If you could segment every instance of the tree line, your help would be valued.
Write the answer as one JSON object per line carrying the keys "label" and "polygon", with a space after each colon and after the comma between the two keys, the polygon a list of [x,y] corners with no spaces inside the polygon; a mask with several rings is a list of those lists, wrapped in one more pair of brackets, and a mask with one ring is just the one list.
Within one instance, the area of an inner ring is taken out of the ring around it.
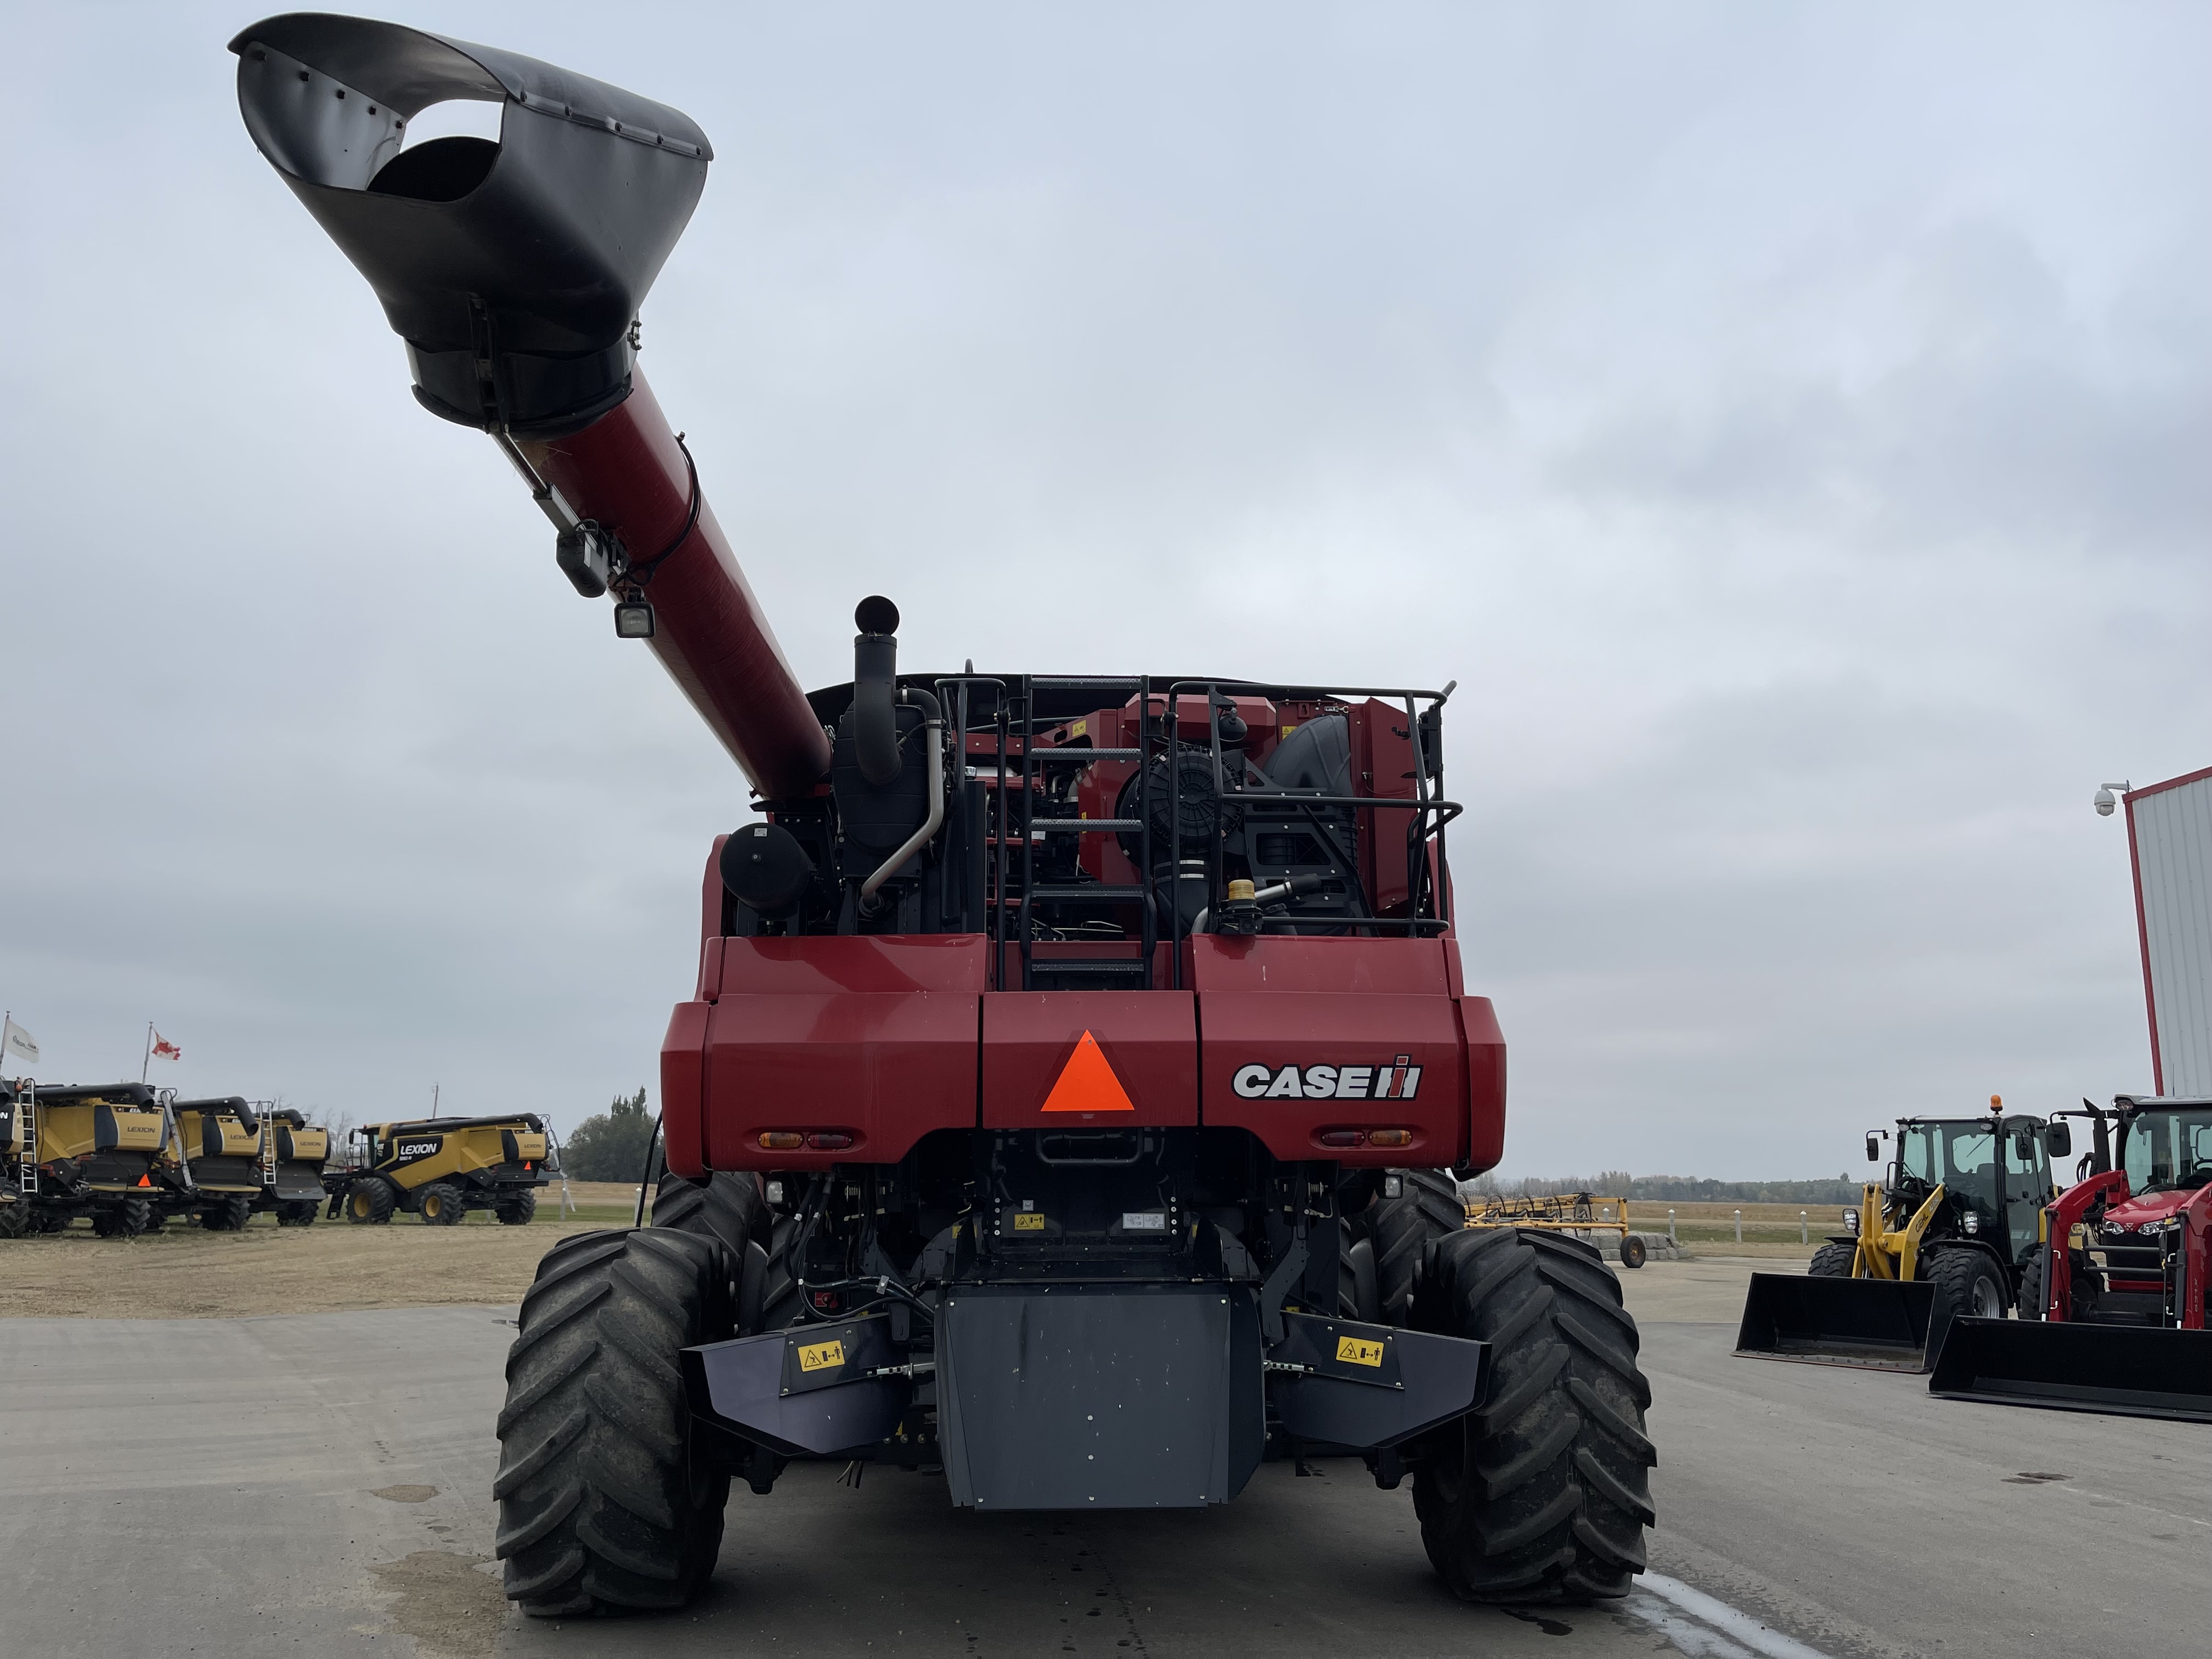
{"label": "tree line", "polygon": [[1596,1175],[1499,1180],[1493,1173],[1477,1177],[1472,1189],[1480,1195],[1515,1197],[1586,1191],[1598,1197],[1624,1197],[1634,1200],[1687,1202],[1781,1203],[1805,1205],[1856,1205],[1861,1196],[1861,1183],[1845,1173],[1833,1179],[1730,1182],[1682,1176],[1635,1176],[1625,1170],[1604,1170]]}

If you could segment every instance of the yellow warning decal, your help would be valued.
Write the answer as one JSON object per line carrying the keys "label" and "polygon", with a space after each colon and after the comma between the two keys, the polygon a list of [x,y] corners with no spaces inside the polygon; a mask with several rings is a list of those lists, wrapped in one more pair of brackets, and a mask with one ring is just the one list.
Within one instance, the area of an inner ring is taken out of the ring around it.
{"label": "yellow warning decal", "polygon": [[1335,1356],[1340,1362],[1380,1368],[1385,1351],[1383,1342],[1347,1336],[1340,1338]]}
{"label": "yellow warning decal", "polygon": [[800,1345],[798,1350],[801,1371],[811,1372],[842,1366],[845,1363],[845,1354],[842,1340],[831,1340],[821,1343]]}
{"label": "yellow warning decal", "polygon": [[1013,1229],[1018,1231],[1044,1231],[1046,1226],[1046,1217],[1037,1213],[1018,1213],[1012,1217]]}

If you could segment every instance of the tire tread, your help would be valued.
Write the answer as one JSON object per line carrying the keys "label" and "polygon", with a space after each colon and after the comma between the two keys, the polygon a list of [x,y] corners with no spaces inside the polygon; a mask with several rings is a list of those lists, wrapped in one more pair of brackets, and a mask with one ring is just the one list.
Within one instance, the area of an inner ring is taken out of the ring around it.
{"label": "tire tread", "polygon": [[1474,1413],[1431,1440],[1414,1473],[1414,1504],[1431,1561],[1462,1599],[1504,1604],[1583,1602],[1625,1596],[1644,1562],[1644,1530],[1655,1522],[1648,1474],[1657,1460],[1643,1422],[1651,1395],[1637,1359],[1640,1340],[1613,1273],[1594,1246],[1557,1234],[1498,1229],[1467,1231],[1436,1240],[1422,1268],[1413,1312],[1415,1327],[1490,1343],[1490,1379]]}
{"label": "tire tread", "polygon": [[710,1472],[691,1439],[677,1352],[685,1346],[726,1338],[735,1332],[731,1255],[719,1240],[672,1229],[646,1228],[573,1236],[548,1254],[525,1301],[507,1363],[508,1398],[499,1420],[501,1460],[493,1491],[501,1511],[495,1551],[504,1565],[507,1595],[538,1617],[672,1608],[690,1601],[710,1574],[720,1547],[728,1476]]}

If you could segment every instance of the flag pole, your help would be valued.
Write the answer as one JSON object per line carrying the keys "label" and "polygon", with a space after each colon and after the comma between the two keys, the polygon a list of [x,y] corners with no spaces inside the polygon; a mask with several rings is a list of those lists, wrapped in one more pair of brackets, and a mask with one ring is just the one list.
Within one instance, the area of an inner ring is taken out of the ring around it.
{"label": "flag pole", "polygon": [[154,1029],[149,1020],[147,1029],[144,1050],[142,1059],[142,1085],[146,1082],[150,1063],[150,1056]]}

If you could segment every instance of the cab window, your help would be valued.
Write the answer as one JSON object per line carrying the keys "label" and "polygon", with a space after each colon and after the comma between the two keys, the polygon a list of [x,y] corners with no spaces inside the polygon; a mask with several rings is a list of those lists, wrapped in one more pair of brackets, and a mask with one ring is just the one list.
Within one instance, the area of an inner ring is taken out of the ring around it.
{"label": "cab window", "polygon": [[2141,1113],[2128,1125],[2122,1160],[2131,1189],[2139,1192],[2202,1187],[2212,1179],[2212,1115],[2159,1111]]}

